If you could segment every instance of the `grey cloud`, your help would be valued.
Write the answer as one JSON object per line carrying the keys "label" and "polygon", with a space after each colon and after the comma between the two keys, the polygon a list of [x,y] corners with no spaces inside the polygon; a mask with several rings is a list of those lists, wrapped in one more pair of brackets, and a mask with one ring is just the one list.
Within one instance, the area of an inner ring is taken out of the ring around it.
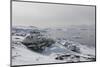
{"label": "grey cloud", "polygon": [[12,17],[13,25],[31,25],[35,26],[42,27],[62,26],[72,25],[85,24],[94,24],[95,22],[94,23],[95,19],[95,7],[86,6],[82,6],[66,5],[50,4],[37,3],[33,3],[19,2],[13,2],[12,11],[13,12],[12,15],[13,19]]}

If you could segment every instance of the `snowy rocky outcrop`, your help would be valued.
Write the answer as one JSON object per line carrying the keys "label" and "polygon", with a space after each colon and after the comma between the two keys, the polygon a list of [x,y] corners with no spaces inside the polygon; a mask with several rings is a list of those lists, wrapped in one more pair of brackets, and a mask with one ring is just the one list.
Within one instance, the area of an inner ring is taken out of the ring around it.
{"label": "snowy rocky outcrop", "polygon": [[42,52],[45,48],[50,46],[56,42],[52,39],[46,37],[41,34],[39,30],[35,29],[37,30],[32,30],[28,36],[26,36],[26,37],[23,41],[22,43],[30,49],[38,52]]}
{"label": "snowy rocky outcrop", "polygon": [[[84,46],[80,44],[72,41],[69,41],[69,40],[62,40],[58,42],[61,45],[63,45],[63,47],[65,47],[66,48],[65,52],[67,51],[70,51],[61,55],[60,55],[55,58],[56,60],[66,60],[67,62],[79,62],[79,61],[95,61],[95,53],[93,49],[91,49],[86,46]],[[89,53],[89,52],[92,52],[92,53]],[[93,51],[93,52],[92,51]]]}

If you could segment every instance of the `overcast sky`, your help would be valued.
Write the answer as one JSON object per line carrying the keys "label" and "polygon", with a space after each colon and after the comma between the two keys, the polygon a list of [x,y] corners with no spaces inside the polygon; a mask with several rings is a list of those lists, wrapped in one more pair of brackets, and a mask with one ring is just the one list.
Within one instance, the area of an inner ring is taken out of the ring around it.
{"label": "overcast sky", "polygon": [[12,25],[25,25],[26,27],[26,25],[30,26],[28,25],[39,27],[58,27],[62,26],[61,27],[69,25],[76,25],[85,24],[89,25],[90,24],[94,24],[95,22],[95,7],[86,6],[82,6],[68,5],[51,4],[41,3],[37,3],[21,2],[13,2],[12,5]]}

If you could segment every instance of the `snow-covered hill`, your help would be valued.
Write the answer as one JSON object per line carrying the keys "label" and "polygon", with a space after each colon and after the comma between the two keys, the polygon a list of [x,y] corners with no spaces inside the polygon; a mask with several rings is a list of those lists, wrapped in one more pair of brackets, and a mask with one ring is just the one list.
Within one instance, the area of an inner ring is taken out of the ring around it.
{"label": "snow-covered hill", "polygon": [[[91,47],[86,46],[88,45],[83,45],[78,42],[73,41],[63,38],[56,38],[56,37],[54,38],[56,42],[49,47],[46,47],[44,51],[40,53],[37,52],[33,50],[31,50],[28,48],[23,44],[22,45],[22,41],[26,38],[26,36],[30,33],[25,31],[29,30],[27,31],[31,30],[29,31],[36,29],[38,29],[37,27],[24,27],[26,28],[22,27],[14,27],[13,31],[15,31],[13,35],[12,36],[12,65],[21,65],[34,64],[38,64],[53,63],[71,62],[87,61],[95,61],[95,48]],[[54,32],[54,31],[59,33],[59,34],[68,30],[56,29],[57,30],[50,29],[42,30],[44,29],[40,30],[39,28],[40,32],[47,36],[51,37],[52,39],[51,33],[53,34]],[[48,31],[50,32],[52,32],[50,33],[48,33]],[[17,29],[17,33],[16,31]],[[59,37],[61,37],[60,35]],[[26,35],[23,35],[24,34]]]}

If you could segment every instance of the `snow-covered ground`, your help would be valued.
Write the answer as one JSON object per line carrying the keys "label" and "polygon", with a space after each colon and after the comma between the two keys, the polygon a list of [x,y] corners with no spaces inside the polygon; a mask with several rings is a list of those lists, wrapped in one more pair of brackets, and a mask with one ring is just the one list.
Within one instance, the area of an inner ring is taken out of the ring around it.
{"label": "snow-covered ground", "polygon": [[[74,62],[85,61],[95,61],[95,48],[91,47],[87,47],[86,45],[83,45],[79,43],[73,41],[61,39],[60,40],[56,40],[56,43],[54,44],[52,44],[52,46],[45,48],[45,50],[41,53],[36,52],[29,49],[24,45],[21,43],[25,37],[25,36],[18,35],[14,35],[16,34],[15,32],[12,36],[12,66],[15,65],[20,65],[39,64],[54,63],[70,62]],[[79,52],[72,51],[73,47],[74,46],[75,46],[80,49]],[[67,42],[70,43],[69,46],[63,45]],[[26,26],[25,29],[27,29]],[[34,28],[32,27],[31,27],[32,29]],[[19,33],[21,32],[16,32]]]}

